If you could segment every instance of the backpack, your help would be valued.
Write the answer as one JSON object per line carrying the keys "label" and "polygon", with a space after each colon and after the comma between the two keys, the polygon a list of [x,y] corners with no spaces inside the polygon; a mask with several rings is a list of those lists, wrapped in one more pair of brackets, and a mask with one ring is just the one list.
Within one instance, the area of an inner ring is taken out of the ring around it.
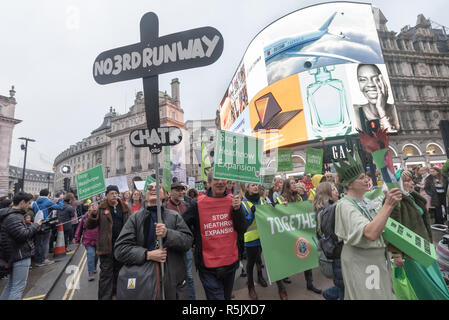
{"label": "backpack", "polygon": [[336,203],[334,203],[321,210],[317,214],[317,234],[319,241],[320,246],[323,251],[324,255],[329,259],[340,259],[343,243],[342,241],[339,241],[337,236],[335,233],[335,213]]}
{"label": "backpack", "polygon": [[[44,220],[44,215],[43,211],[42,211],[37,203],[38,202],[34,202],[33,207],[34,205],[35,204],[38,210],[35,215],[34,220],[35,223],[40,222],[38,221]],[[34,208],[33,209],[34,211]]]}

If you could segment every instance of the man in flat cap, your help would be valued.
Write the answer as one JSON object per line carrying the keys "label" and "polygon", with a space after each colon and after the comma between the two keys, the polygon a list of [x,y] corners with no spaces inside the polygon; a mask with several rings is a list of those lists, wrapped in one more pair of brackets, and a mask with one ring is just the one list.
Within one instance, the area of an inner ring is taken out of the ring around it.
{"label": "man in flat cap", "polygon": [[116,295],[116,290],[117,280],[121,265],[113,256],[113,251],[116,239],[117,239],[131,212],[127,204],[119,200],[119,190],[117,186],[113,185],[108,185],[106,191],[106,197],[99,207],[94,203],[89,209],[87,224],[87,229],[95,229],[98,225],[98,238],[96,246],[96,252],[100,259],[100,274],[98,296],[98,300],[112,300],[112,297]]}

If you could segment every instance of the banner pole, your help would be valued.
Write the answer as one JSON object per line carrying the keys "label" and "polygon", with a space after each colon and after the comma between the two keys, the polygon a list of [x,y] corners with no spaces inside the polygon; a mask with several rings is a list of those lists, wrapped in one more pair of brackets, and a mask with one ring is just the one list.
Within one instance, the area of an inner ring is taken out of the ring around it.
{"label": "banner pole", "polygon": [[[158,154],[153,154],[153,162],[156,169],[156,185],[157,207],[157,219],[158,223],[163,223],[161,215],[161,205],[160,188],[160,184],[159,163]],[[162,300],[165,300],[164,283],[164,263],[160,262],[161,268],[161,294]],[[157,240],[159,244],[159,249],[163,249],[163,240],[161,236],[160,235],[157,239]]]}

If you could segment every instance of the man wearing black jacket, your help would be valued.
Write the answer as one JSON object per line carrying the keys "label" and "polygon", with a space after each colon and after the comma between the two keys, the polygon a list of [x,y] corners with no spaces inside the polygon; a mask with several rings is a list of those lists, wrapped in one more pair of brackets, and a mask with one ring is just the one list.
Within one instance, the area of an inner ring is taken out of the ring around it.
{"label": "man wearing black jacket", "polygon": [[0,241],[1,251],[4,255],[2,258],[7,261],[13,266],[7,283],[0,297],[0,300],[21,300],[23,292],[26,287],[29,269],[31,262],[31,253],[33,245],[32,239],[39,229],[42,223],[41,221],[31,225],[27,225],[23,219],[27,209],[31,207],[31,201],[33,197],[31,194],[19,192],[13,197],[13,207],[0,210]]}
{"label": "man wearing black jacket", "polygon": [[213,173],[211,169],[208,174],[208,182],[210,186],[206,194],[199,195],[198,199],[192,203],[192,204],[182,216],[194,235],[195,251],[195,264],[201,280],[208,300],[230,300],[232,295],[235,273],[239,266],[237,240],[238,234],[242,234],[246,232],[247,226],[246,218],[242,209],[240,196],[233,196],[227,193],[226,188],[226,181],[213,179]]}

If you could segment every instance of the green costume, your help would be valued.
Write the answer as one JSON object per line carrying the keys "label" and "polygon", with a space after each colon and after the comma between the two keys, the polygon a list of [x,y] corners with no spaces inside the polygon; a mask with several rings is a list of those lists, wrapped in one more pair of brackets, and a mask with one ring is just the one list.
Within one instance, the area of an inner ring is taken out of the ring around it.
{"label": "green costume", "polygon": [[[364,229],[373,219],[376,214],[374,210],[370,210],[365,202],[346,195],[337,204],[335,214],[335,233],[338,237],[344,243],[341,255],[341,261],[342,271],[345,289],[345,300],[395,300],[395,296],[393,291],[392,270],[385,243],[381,237],[373,241],[368,240],[364,235]],[[342,185],[345,186],[357,179],[360,175],[364,173],[364,169],[357,150],[354,145],[354,157],[346,152],[349,164],[343,161],[334,162],[334,166],[339,176]]]}
{"label": "green costume", "polygon": [[346,196],[337,203],[335,215],[335,233],[344,243],[341,255],[341,261],[343,277],[345,288],[345,300],[395,300],[393,289],[391,264],[389,261],[385,243],[381,237],[374,241],[367,240],[364,235],[364,229],[369,222],[373,219],[374,212],[369,210],[364,203],[356,199]]}
{"label": "green costume", "polygon": [[[406,275],[410,282],[417,297],[421,300],[449,300],[449,291],[442,276],[439,268],[437,262],[426,268],[415,261],[404,257],[404,268]],[[396,207],[391,214],[391,218],[397,221],[426,239],[432,243],[432,236],[430,226],[430,218],[426,206],[426,201],[419,193],[413,192],[408,196],[403,196],[400,208]]]}

